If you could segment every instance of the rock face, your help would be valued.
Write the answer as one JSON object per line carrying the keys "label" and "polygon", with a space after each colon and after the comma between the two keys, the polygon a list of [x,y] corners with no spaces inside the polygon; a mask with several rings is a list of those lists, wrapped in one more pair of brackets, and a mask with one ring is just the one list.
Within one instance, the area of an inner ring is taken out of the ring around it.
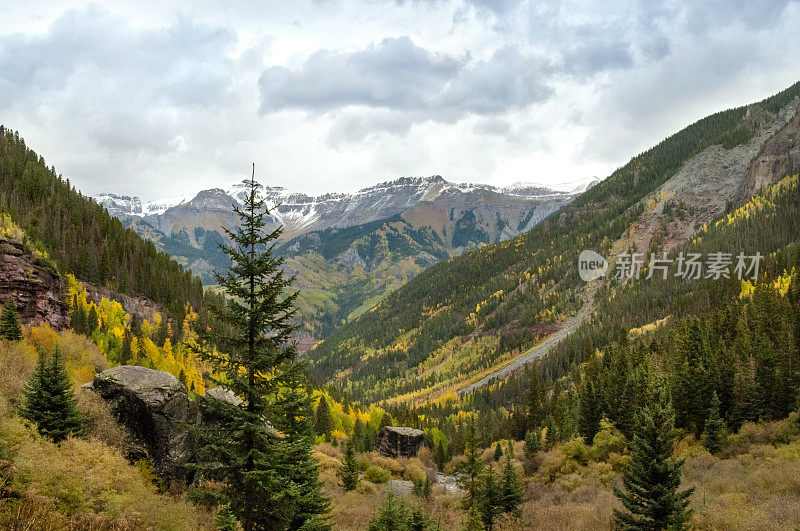
{"label": "rock face", "polygon": [[424,434],[421,430],[405,427],[386,426],[380,430],[376,437],[375,444],[375,448],[381,455],[394,458],[401,456],[406,457],[415,457],[424,440]]}
{"label": "rock face", "polygon": [[171,374],[136,366],[118,366],[97,374],[89,387],[110,403],[112,410],[120,423],[125,426],[134,440],[130,441],[128,456],[131,460],[148,457],[157,473],[163,478],[169,480],[186,480],[184,465],[193,456],[192,446],[185,423],[197,420],[196,408],[189,399],[186,387]]}
{"label": "rock face", "polygon": [[22,322],[26,324],[47,323],[56,329],[64,328],[70,323],[67,309],[61,298],[63,284],[61,279],[45,265],[37,263],[30,251],[22,244],[0,237],[0,304],[5,303],[8,298],[14,298],[19,309]]}
{"label": "rock face", "polygon": [[780,112],[790,121],[765,143],[759,154],[753,159],[742,183],[738,196],[738,201],[746,201],[754,194],[787,176],[800,173],[800,115],[797,111],[800,106],[800,100],[796,99],[788,106]]}

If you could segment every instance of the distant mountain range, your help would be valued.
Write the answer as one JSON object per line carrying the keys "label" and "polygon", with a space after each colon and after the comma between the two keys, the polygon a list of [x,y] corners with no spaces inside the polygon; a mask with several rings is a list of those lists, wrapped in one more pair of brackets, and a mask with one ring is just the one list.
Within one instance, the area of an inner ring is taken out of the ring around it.
{"label": "distant mountain range", "polygon": [[[329,193],[315,197],[274,186],[261,186],[262,196],[273,211],[274,222],[284,225],[284,236],[289,238],[303,233],[330,228],[345,228],[395,216],[421,203],[444,203],[448,202],[480,205],[488,200],[495,205],[503,202],[531,204],[548,204],[560,202],[584,191],[598,181],[589,181],[570,189],[554,188],[528,183],[520,183],[505,187],[497,187],[484,184],[452,183],[439,176],[426,177],[404,177],[365,188],[353,193]],[[122,220],[139,218],[166,235],[172,235],[186,229],[188,219],[194,214],[216,214],[232,219],[230,208],[233,203],[240,204],[246,195],[247,180],[229,187],[209,189],[175,198],[144,201],[137,197],[106,193],[98,194],[93,198],[108,210],[109,214]]]}
{"label": "distant mountain range", "polygon": [[[284,231],[279,252],[287,258],[286,267],[298,276],[297,286],[303,289],[300,305],[306,329],[316,337],[324,336],[330,329],[360,313],[428,266],[484,244],[496,243],[527,231],[598,181],[590,181],[578,186],[547,187],[528,183],[499,187],[482,184],[452,183],[439,176],[405,177],[382,183],[351,193],[330,193],[314,197],[280,187],[262,186],[261,192],[272,212],[272,226],[283,225]],[[237,219],[230,207],[243,201],[247,180],[227,188],[214,188],[172,199],[148,201],[112,193],[98,194],[94,199],[131,228],[201,276],[206,284],[214,284],[213,272],[228,266],[227,258],[218,250],[217,242],[224,241],[222,228],[232,226]]]}

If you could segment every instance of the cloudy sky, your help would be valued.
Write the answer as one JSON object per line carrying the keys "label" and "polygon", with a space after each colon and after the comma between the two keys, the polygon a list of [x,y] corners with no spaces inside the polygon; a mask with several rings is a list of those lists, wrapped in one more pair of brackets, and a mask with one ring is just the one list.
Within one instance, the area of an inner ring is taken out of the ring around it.
{"label": "cloudy sky", "polygon": [[604,177],[635,154],[711,112],[761,99],[800,80],[800,3],[780,0],[707,2],[617,1],[580,2],[492,0],[302,1],[121,1],[98,3],[41,0],[0,3],[0,123],[19,131],[29,144],[87,194],[111,191],[155,199],[234,182],[245,176],[254,161],[260,181],[310,193],[349,191],[400,176],[441,174],[449,180],[508,184],[519,181],[562,183]]}

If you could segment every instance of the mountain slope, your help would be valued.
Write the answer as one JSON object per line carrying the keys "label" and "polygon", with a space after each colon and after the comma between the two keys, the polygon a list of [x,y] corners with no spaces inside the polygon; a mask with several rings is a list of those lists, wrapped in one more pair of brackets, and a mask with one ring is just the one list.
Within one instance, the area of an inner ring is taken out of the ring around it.
{"label": "mountain slope", "polygon": [[[357,316],[430,265],[481,245],[495,243],[524,232],[569,202],[575,195],[573,191],[560,192],[537,186],[520,184],[502,188],[487,185],[453,184],[438,176],[420,178],[402,178],[363,189],[353,194],[328,194],[316,197],[293,193],[279,187],[262,187],[262,195],[272,207],[273,225],[283,224],[284,232],[278,252],[286,258],[286,268],[297,276],[296,288],[300,289],[299,310],[305,338],[301,343],[301,349],[314,344],[317,338],[325,337],[338,326]],[[96,197],[111,213],[197,274],[208,284],[214,284],[213,272],[228,267],[229,262],[216,243],[224,241],[222,228],[235,222],[230,207],[241,199],[241,185],[236,185],[226,190],[214,189],[171,201],[144,203],[138,199],[107,194]]]}
{"label": "mountain slope", "polygon": [[[761,152],[796,125],[800,83],[753,106],[727,110],[702,119],[641,154],[528,233],[433,266],[346,327],[333,334],[309,353],[314,374],[363,400],[425,400],[462,387],[485,376],[559,329],[583,305],[584,287],[577,274],[577,257],[582,249],[592,249],[609,256],[634,247],[641,252],[675,247],[709,222],[741,202],[741,192]],[[777,182],[796,153],[789,151],[787,161],[760,175],[764,184]],[[569,359],[556,363],[563,368]]]}
{"label": "mountain slope", "polygon": [[174,316],[182,316],[187,302],[201,313],[205,303],[202,283],[167,254],[159,251],[152,243],[144,240],[132,230],[126,229],[120,221],[108,215],[105,209],[89,198],[81,195],[71,184],[46,165],[44,159],[26,146],[25,142],[19,135],[0,126],[0,210],[8,213],[16,224],[24,230],[30,242],[40,247],[56,265],[60,273],[73,273],[83,280],[121,292],[144,296],[164,307]]}

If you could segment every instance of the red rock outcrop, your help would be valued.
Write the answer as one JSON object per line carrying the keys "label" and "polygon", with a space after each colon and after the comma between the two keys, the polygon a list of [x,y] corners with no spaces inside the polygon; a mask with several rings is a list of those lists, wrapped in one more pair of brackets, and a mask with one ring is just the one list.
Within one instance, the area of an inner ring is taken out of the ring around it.
{"label": "red rock outcrop", "polygon": [[22,322],[26,324],[49,323],[54,329],[61,329],[69,325],[68,310],[62,299],[63,280],[45,265],[37,263],[30,251],[22,244],[0,237],[0,303],[4,303],[8,298],[13,297],[19,309]]}

